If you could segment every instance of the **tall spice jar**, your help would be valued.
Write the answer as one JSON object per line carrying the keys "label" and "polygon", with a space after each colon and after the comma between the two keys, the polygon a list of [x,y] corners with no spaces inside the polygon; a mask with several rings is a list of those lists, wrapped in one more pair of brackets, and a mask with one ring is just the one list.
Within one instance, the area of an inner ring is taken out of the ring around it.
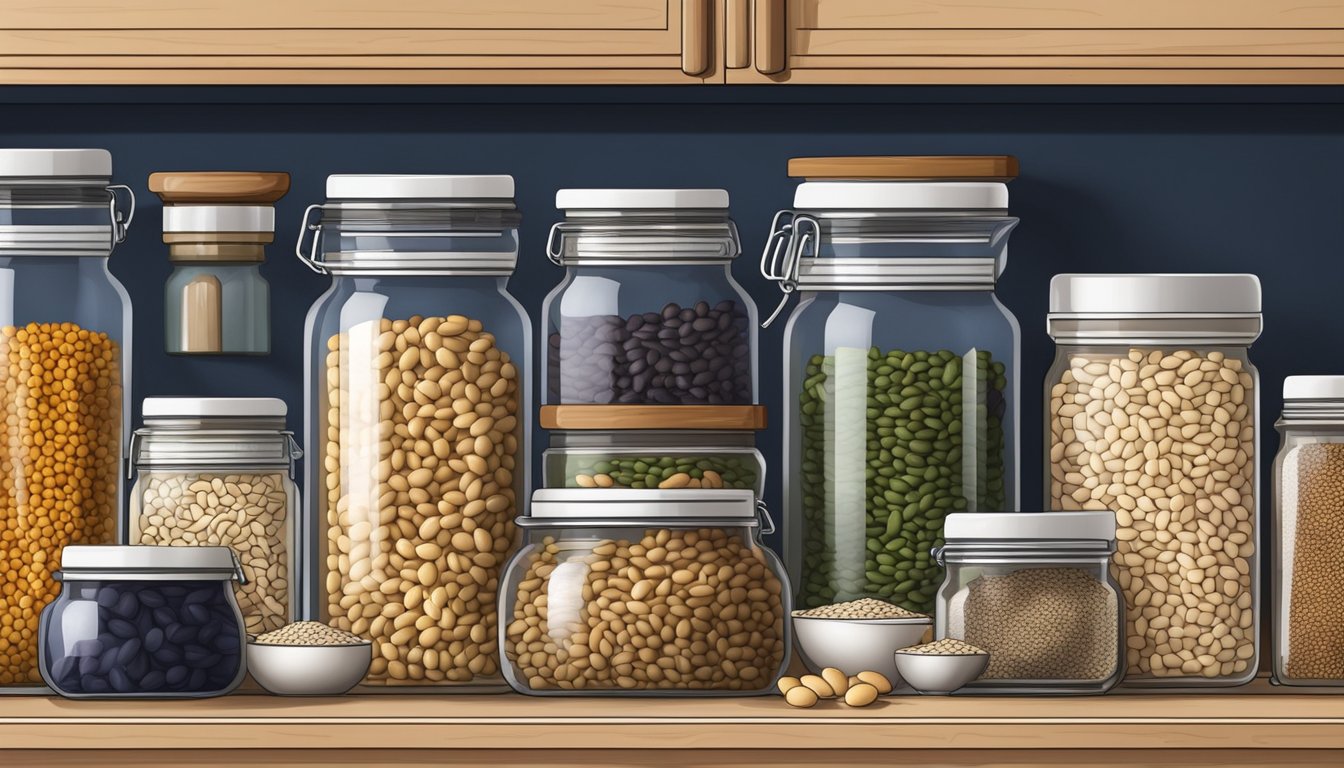
{"label": "tall spice jar", "polygon": [[363,690],[502,689],[496,631],[499,572],[516,539],[514,521],[528,484],[531,324],[525,311],[505,287],[518,259],[517,214],[511,176],[335,176],[328,177],[326,205],[309,206],[297,250],[301,259],[333,282],[307,315],[307,411],[308,471],[316,580],[311,591],[313,615],[374,641],[374,659]]}
{"label": "tall spice jar", "polygon": [[1258,375],[1248,358],[1248,348],[1261,334],[1261,296],[1258,278],[1242,274],[1065,274],[1051,280],[1048,329],[1057,346],[1056,359],[1045,379],[1047,505],[1050,510],[1115,510],[1117,520],[1114,574],[1126,597],[1127,685],[1165,686],[1238,685],[1253,679],[1258,663],[1257,471]]}
{"label": "tall spice jar", "polygon": [[62,548],[70,544],[108,544],[116,542],[122,474],[120,464],[128,409],[131,311],[128,293],[108,271],[108,256],[125,237],[134,212],[134,197],[128,187],[110,184],[112,168],[110,153],[99,149],[0,149],[0,360],[0,410],[0,561],[7,565],[0,569],[0,692],[41,692],[43,684],[38,668],[39,612],[60,593],[54,574],[60,569]]}
{"label": "tall spice jar", "polygon": [[133,478],[127,526],[129,542],[138,545],[231,547],[238,559],[244,577],[234,587],[246,631],[252,635],[272,631],[292,621],[296,615],[294,537],[299,495],[294,479],[295,462],[303,455],[286,425],[287,406],[276,398],[222,398],[146,397],[141,407],[144,426],[133,434],[129,452]]}
{"label": "tall spice jar", "polygon": [[1007,237],[1019,220],[1008,216],[1007,181],[1017,174],[1012,157],[882,157],[878,158],[806,158],[790,160],[789,175],[808,179],[796,189],[794,209],[777,214],[762,260],[762,273],[801,298],[785,328],[785,558],[802,608],[867,596],[888,600],[914,611],[932,612],[943,574],[931,551],[943,545],[943,519],[952,512],[1016,510],[1019,324],[993,293],[1006,259]]}
{"label": "tall spice jar", "polygon": [[1344,605],[1339,574],[1344,571],[1344,411],[1344,376],[1289,376],[1283,384],[1284,413],[1276,425],[1282,437],[1274,466],[1273,587],[1273,682],[1284,685],[1344,686]]}

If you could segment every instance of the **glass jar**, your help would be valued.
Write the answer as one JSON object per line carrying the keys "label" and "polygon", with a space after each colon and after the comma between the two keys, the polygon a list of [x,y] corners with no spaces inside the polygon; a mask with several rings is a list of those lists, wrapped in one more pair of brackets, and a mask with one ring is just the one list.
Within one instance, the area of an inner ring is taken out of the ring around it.
{"label": "glass jar", "polygon": [[1238,685],[1253,679],[1258,664],[1257,468],[1258,376],[1246,353],[1261,331],[1260,284],[1254,275],[1057,275],[1051,282],[1048,329],[1058,351],[1045,383],[1047,505],[1050,510],[1111,509],[1116,513],[1118,547],[1112,566],[1126,599],[1128,657],[1125,684],[1147,686]]}
{"label": "glass jar", "polygon": [[64,583],[60,595],[41,614],[41,676],[54,691],[67,698],[203,698],[228,694],[240,684],[244,676],[244,629],[231,582],[244,579],[231,549],[224,547],[181,548],[128,546],[68,546],[58,578]]}
{"label": "glass jar", "polygon": [[756,307],[731,275],[731,262],[741,252],[736,229],[728,214],[728,192],[708,189],[568,189],[557,192],[556,204],[567,217],[552,228],[547,256],[567,270],[563,281],[546,297],[543,308],[549,338],[542,360],[546,404],[579,404],[748,405],[756,402]]}
{"label": "glass jar", "polygon": [[326,622],[374,641],[375,656],[363,690],[458,688],[506,689],[499,673],[496,634],[498,574],[515,540],[514,519],[529,480],[531,322],[505,286],[517,260],[519,216],[513,205],[513,179],[507,176],[337,176],[328,177],[327,204],[308,208],[322,211],[311,252],[298,254],[314,269],[331,275],[332,285],[307,316],[307,419],[309,503],[314,524],[315,612]]}
{"label": "glass jar", "polygon": [[1061,513],[960,513],[947,516],[945,527],[946,544],[937,552],[938,562],[946,567],[946,578],[938,594],[936,636],[956,638],[990,653],[987,671],[959,692],[1026,695],[1103,693],[1116,685],[1123,675],[1124,642],[1123,599],[1109,569],[1116,546],[1114,513],[1097,511]]}
{"label": "glass jar", "polygon": [[[51,574],[60,568],[63,546],[74,543],[111,543],[116,540],[121,488],[122,443],[128,407],[131,316],[128,294],[108,270],[108,257],[124,238],[135,209],[130,188],[110,184],[111,160],[108,151],[93,149],[0,149],[0,354],[7,363],[0,371],[0,559],[9,564],[0,575],[0,692],[43,692],[38,666],[38,615],[59,590]],[[125,193],[126,207],[122,209],[118,191]]]}
{"label": "glass jar", "polygon": [[[1014,318],[993,292],[1006,259],[1007,235],[1019,221],[1007,215],[1007,185],[999,178],[927,181],[967,171],[956,158],[855,158],[851,171],[889,175],[884,181],[809,181],[797,187],[794,210],[777,214],[762,262],[762,271],[786,292],[776,317],[793,291],[801,295],[785,329],[785,556],[803,608],[866,597],[880,598],[920,613],[930,613],[943,575],[930,550],[943,544],[943,519],[952,512],[1016,510],[1018,498],[1016,462],[1020,331]],[[835,159],[813,158],[790,161],[790,175],[819,178]],[[994,165],[1015,165],[1010,158],[987,158]]]}
{"label": "glass jar", "polygon": [[526,541],[510,561],[503,579],[499,640],[504,649],[504,674],[515,691],[536,695],[620,695],[716,696],[769,693],[789,662],[789,591],[782,565],[760,541],[760,534],[774,531],[768,516],[748,490],[702,490],[694,491],[546,489],[535,492],[528,516],[519,519]]}
{"label": "glass jar", "polygon": [[182,546],[227,546],[238,556],[245,579],[234,588],[248,634],[271,632],[294,620],[296,612],[293,546],[299,494],[293,479],[295,462],[303,456],[286,424],[287,405],[275,398],[204,398],[170,397],[145,399],[141,408],[145,426],[133,434],[129,451],[133,483],[128,511],[128,539],[132,544]]}
{"label": "glass jar", "polygon": [[1276,684],[1308,686],[1344,686],[1344,603],[1337,595],[1340,574],[1344,569],[1344,528],[1339,522],[1341,485],[1344,481],[1344,376],[1288,376],[1283,385],[1284,411],[1276,425],[1281,435],[1280,449],[1274,464],[1273,591],[1274,602],[1273,625],[1274,650],[1271,680]]}
{"label": "glass jar", "polygon": [[764,492],[765,467],[763,458],[755,446],[755,432],[745,431],[612,429],[608,430],[570,430],[551,432],[549,448],[542,455],[544,484],[548,488],[677,489],[720,488],[753,490],[759,498]]}
{"label": "glass jar", "polygon": [[270,317],[269,286],[259,269],[265,259],[264,246],[274,241],[274,205],[289,189],[289,174],[276,172],[162,172],[150,174],[148,187],[163,200],[163,241],[169,245],[169,259],[174,267],[165,288],[165,318],[166,350],[171,354],[237,354],[264,355],[270,352]]}

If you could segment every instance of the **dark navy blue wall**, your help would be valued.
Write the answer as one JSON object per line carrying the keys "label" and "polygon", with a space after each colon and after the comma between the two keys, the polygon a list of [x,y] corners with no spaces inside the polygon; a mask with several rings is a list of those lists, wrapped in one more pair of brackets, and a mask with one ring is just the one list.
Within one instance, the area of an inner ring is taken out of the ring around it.
{"label": "dark navy blue wall", "polygon": [[[1263,378],[1263,425],[1277,418],[1281,379],[1287,374],[1344,371],[1344,91],[1332,89],[822,89],[788,88],[558,89],[84,89],[0,90],[0,146],[95,146],[113,151],[116,180],[136,188],[141,206],[129,240],[114,256],[112,269],[129,288],[135,307],[134,394],[280,395],[290,402],[293,427],[301,428],[303,320],[308,307],[327,285],[294,259],[293,243],[303,207],[322,200],[325,175],[338,172],[508,173],[516,176],[525,250],[511,288],[537,319],[543,296],[561,276],[542,253],[557,188],[567,186],[703,186],[728,188],[746,252],[734,271],[767,313],[779,292],[758,276],[756,258],[773,212],[790,204],[794,184],[784,173],[788,157],[811,154],[911,154],[1010,153],[1020,158],[1022,176],[1010,186],[1012,212],[1021,218],[999,293],[1023,328],[1023,502],[1029,509],[1041,501],[1041,379],[1054,351],[1043,330],[1048,280],[1062,271],[1242,271],[1260,274],[1265,292],[1265,334],[1252,352]],[[158,201],[144,187],[149,172],[172,169],[283,169],[293,173],[293,190],[278,206],[279,234],[264,271],[273,284],[274,354],[262,359],[172,359],[162,351],[162,286],[168,272]],[[781,422],[780,348],[783,322],[761,333],[761,394],[775,425]],[[778,430],[771,428],[760,443],[772,468],[779,468]],[[1266,427],[1262,454],[1267,466],[1278,440]],[[776,498],[780,473],[774,470],[770,496]]]}

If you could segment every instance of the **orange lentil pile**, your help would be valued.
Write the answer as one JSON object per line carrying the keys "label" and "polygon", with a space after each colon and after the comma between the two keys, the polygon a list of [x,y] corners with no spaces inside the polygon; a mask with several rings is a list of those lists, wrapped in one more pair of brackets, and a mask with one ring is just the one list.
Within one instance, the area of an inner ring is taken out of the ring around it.
{"label": "orange lentil pile", "polygon": [[119,487],[122,404],[119,345],[105,334],[91,331],[70,323],[31,323],[23,327],[0,327],[0,356],[8,365],[0,374],[0,412],[4,419],[0,442],[0,610],[0,686],[42,684],[37,667],[39,613],[60,591],[51,574],[59,569],[59,551],[70,543],[110,543],[114,540]]}

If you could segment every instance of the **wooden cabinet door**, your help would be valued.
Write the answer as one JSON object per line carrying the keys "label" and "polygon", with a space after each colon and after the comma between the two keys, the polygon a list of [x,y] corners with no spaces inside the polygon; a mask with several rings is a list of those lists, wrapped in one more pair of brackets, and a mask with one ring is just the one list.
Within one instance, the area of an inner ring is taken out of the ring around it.
{"label": "wooden cabinet door", "polygon": [[192,0],[0,0],[0,83],[104,84],[509,83],[698,83],[723,80],[714,36],[721,25],[711,24],[718,0]]}
{"label": "wooden cabinet door", "polygon": [[727,82],[1030,84],[1119,83],[1123,84],[1344,83],[1344,1],[1258,0],[727,0]]}

